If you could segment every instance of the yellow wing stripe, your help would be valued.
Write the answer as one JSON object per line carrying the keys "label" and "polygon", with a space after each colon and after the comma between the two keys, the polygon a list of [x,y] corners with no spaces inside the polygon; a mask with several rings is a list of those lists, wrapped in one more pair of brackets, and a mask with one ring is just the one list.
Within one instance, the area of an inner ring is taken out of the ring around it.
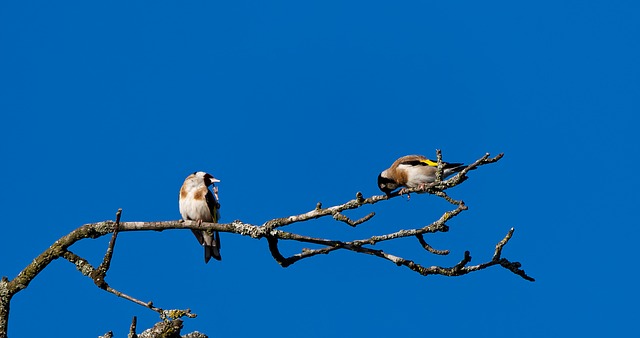
{"label": "yellow wing stripe", "polygon": [[428,165],[428,166],[437,167],[437,162],[432,161],[428,159],[424,159],[419,161]]}

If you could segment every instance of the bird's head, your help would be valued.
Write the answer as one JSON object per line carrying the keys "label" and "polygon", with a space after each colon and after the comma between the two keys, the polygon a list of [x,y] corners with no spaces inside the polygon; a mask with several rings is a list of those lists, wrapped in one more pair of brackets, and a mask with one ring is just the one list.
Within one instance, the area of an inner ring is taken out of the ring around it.
{"label": "bird's head", "polygon": [[393,191],[399,187],[399,184],[394,180],[388,177],[388,172],[389,171],[385,170],[378,177],[378,186],[381,191],[388,195]]}
{"label": "bird's head", "polygon": [[210,174],[205,172],[199,171],[192,174],[197,178],[203,180],[205,185],[208,187],[213,184],[221,181],[215,178]]}

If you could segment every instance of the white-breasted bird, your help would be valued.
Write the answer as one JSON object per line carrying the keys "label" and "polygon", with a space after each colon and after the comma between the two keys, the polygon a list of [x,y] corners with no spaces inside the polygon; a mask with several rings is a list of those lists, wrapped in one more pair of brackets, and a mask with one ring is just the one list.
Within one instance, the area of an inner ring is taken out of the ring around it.
{"label": "white-breasted bird", "polygon": [[[421,155],[408,155],[399,158],[387,169],[381,172],[378,178],[378,186],[381,191],[388,195],[393,191],[400,187],[412,188],[423,187],[427,184],[435,181],[437,168],[437,162],[429,159]],[[451,163],[443,162],[443,179],[456,173],[464,169],[465,165],[461,163]]]}
{"label": "white-breasted bird", "polygon": [[[191,220],[201,222],[208,222],[217,223],[220,218],[219,210],[220,206],[217,188],[214,183],[221,181],[206,172],[199,171],[188,176],[185,180],[180,190],[179,199],[179,208],[183,220]],[[205,263],[209,261],[211,257],[221,261],[220,248],[220,236],[218,231],[211,231],[195,230],[191,229],[200,244],[204,247]],[[209,190],[209,186],[213,186],[213,193]]]}

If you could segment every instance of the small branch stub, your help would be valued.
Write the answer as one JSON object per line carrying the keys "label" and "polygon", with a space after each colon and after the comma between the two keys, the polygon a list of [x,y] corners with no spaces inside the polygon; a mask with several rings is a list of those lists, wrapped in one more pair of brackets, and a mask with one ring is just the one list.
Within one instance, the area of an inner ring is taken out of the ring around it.
{"label": "small branch stub", "polygon": [[137,334],[136,333],[137,321],[137,317],[135,316],[133,316],[132,321],[129,332],[128,337],[129,338],[138,338]]}

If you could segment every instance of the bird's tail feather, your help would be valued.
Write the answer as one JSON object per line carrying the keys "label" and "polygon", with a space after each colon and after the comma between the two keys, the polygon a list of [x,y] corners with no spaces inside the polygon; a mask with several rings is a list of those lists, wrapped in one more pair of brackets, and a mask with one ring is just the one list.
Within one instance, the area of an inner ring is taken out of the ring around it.
{"label": "bird's tail feather", "polygon": [[215,231],[213,236],[214,241],[213,239],[212,245],[204,245],[205,257],[205,263],[209,263],[208,262],[212,257],[217,260],[219,261],[221,260],[220,247],[220,236],[218,231]]}
{"label": "bird's tail feather", "polygon": [[[459,172],[466,168],[469,165],[462,163],[447,163],[446,165],[445,163],[444,169],[450,170],[450,172]],[[474,170],[478,167],[475,167],[470,170]]]}
{"label": "bird's tail feather", "polygon": [[443,165],[444,169],[449,169],[456,172],[461,170],[464,169],[465,165],[462,163],[447,163]]}
{"label": "bird's tail feather", "polygon": [[[461,171],[467,167],[467,165],[462,163],[446,163],[444,167],[443,174],[444,178],[446,178],[452,175]],[[477,168],[473,168],[470,170],[474,170]]]}

